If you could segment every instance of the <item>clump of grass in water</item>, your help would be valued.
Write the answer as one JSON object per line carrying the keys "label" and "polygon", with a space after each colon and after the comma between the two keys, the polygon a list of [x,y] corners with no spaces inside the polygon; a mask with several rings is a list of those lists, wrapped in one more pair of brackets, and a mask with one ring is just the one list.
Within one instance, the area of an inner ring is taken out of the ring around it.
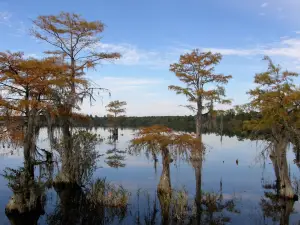
{"label": "clump of grass in water", "polygon": [[106,181],[105,177],[104,179],[97,179],[95,182],[91,184],[91,188],[89,192],[88,193],[88,198],[93,204],[98,205],[109,207],[127,208],[125,207],[127,207],[130,194],[127,190],[122,187],[121,185],[119,186],[114,185]]}
{"label": "clump of grass in water", "polygon": [[172,195],[171,201],[172,207],[172,218],[176,221],[182,221],[189,216],[190,212],[190,208],[188,202],[188,193],[185,188],[180,189],[182,190],[173,190]]}
{"label": "clump of grass in water", "polygon": [[159,194],[160,196],[161,206],[160,204],[161,209],[161,213],[164,213],[165,207],[169,207],[170,211],[167,210],[168,214],[169,214],[169,218],[178,224],[185,224],[186,220],[188,220],[192,215],[192,208],[189,203],[188,194],[187,190],[183,187],[183,188],[178,190],[174,190],[169,194]]}

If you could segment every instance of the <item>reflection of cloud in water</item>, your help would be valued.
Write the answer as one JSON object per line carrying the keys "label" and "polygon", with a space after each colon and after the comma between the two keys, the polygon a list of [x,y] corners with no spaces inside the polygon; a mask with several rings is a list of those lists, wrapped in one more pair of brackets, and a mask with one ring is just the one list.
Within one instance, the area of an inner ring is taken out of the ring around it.
{"label": "reflection of cloud in water", "polygon": [[[209,146],[203,165],[202,176],[202,190],[206,192],[214,191],[217,194],[219,190],[220,180],[222,178],[223,186],[223,200],[229,200],[236,198],[242,212],[242,216],[236,215],[242,223],[237,223],[237,219],[234,224],[242,224],[254,210],[261,213],[259,203],[264,194],[264,190],[261,186],[261,177],[263,176],[266,181],[274,181],[275,177],[272,165],[268,158],[263,174],[261,165],[254,163],[257,152],[256,143],[248,140],[244,141],[239,141],[234,137],[223,137],[222,145],[220,142],[220,137],[210,133],[210,135],[203,135],[203,142]],[[133,194],[133,198],[131,201],[133,204],[138,189],[147,190],[150,195],[154,196],[161,172],[161,160],[160,155],[157,167],[157,173],[155,174],[151,158],[147,159],[143,153],[137,156],[126,154],[126,167],[117,169],[111,168],[104,162],[105,156],[100,157],[98,165],[104,167],[97,169],[93,176],[94,179],[106,177],[108,181],[118,185],[121,184]],[[195,176],[193,168],[183,161],[178,164],[179,167],[174,166],[174,163],[171,164],[171,181],[174,189],[181,189],[184,185],[188,192],[190,199],[193,199],[195,192]],[[126,150],[134,132],[129,129],[119,129],[119,138],[116,144],[117,150]],[[0,157],[0,170],[2,170],[7,166],[17,168],[22,162],[22,148],[19,155],[14,155],[6,157]],[[104,142],[97,144],[96,149],[101,153],[105,153],[114,146],[106,143],[109,135],[109,131],[101,128],[97,129],[92,128],[90,131],[95,132],[105,139]],[[46,129],[41,129],[41,134],[37,145],[41,148],[49,149],[49,141],[47,135]],[[293,163],[290,163],[291,174],[298,177],[299,171]],[[1,190],[6,194],[5,190],[7,190],[6,183],[0,178]],[[296,201],[294,208],[296,212],[300,212],[300,204]],[[294,157],[294,154],[289,151],[288,156],[289,163]],[[295,218],[293,221],[300,217],[298,213],[290,216]],[[239,165],[234,164],[236,159],[239,159]],[[245,224],[251,224],[250,222]]]}

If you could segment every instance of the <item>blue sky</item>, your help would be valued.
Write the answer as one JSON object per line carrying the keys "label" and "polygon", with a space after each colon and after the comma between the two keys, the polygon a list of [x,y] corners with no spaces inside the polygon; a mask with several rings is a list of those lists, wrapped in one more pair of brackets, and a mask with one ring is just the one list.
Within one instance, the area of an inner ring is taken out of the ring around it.
{"label": "blue sky", "polygon": [[296,71],[300,71],[300,0],[211,0],[207,1],[201,0],[105,0],[82,1],[58,0],[46,1],[20,0],[10,1],[0,0],[0,51],[24,51],[26,55],[41,56],[43,51],[49,46],[38,42],[29,35],[28,29],[32,26],[31,21],[39,15],[57,14],[61,11],[65,11],[77,13],[89,20],[101,20],[106,26],[101,44],[98,45],[99,50],[121,52],[124,57],[113,64],[104,63],[94,71],[89,71],[88,76],[103,87],[110,89],[112,93],[111,98],[104,94],[102,101],[99,97],[92,107],[86,101],[82,107],[83,112],[100,116],[105,114],[105,105],[111,100],[124,100],[128,103],[127,114],[136,116],[151,115],[188,115],[192,113],[179,105],[186,104],[185,98],[167,90],[169,84],[180,84],[173,74],[169,72],[169,65],[177,61],[180,55],[193,49],[197,48],[207,51],[219,52],[223,54],[223,59],[216,71],[226,74],[230,74],[234,77],[227,87],[227,93],[229,98],[233,99],[233,105],[245,103],[248,99],[246,92],[252,87],[253,75],[266,69],[266,64],[261,60],[263,55],[268,55],[285,68]]}

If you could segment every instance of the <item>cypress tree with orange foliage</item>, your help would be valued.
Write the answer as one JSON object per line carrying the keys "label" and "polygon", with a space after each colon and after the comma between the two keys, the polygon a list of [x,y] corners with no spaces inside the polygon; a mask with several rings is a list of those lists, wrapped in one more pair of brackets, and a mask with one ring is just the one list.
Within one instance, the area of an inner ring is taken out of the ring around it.
{"label": "cypress tree with orange foliage", "polygon": [[170,71],[175,73],[176,77],[187,86],[183,87],[174,85],[170,85],[169,89],[174,91],[178,94],[181,94],[186,96],[191,105],[186,105],[186,107],[196,112],[195,120],[196,122],[196,134],[199,138],[201,137],[202,123],[203,123],[202,118],[203,111],[212,109],[212,103],[215,102],[226,104],[230,103],[230,100],[224,98],[225,96],[225,89],[223,85],[227,84],[232,77],[231,75],[216,74],[215,70],[215,66],[221,63],[222,55],[218,53],[206,52],[202,52],[198,49],[194,49],[191,53],[187,53],[180,56],[179,62],[170,65]]}
{"label": "cypress tree with orange foliage", "polygon": [[[60,57],[68,68],[66,72],[69,82],[69,87],[61,90],[57,100],[61,106],[61,110],[63,115],[62,127],[66,145],[66,149],[72,149],[70,126],[71,127],[71,120],[73,108],[80,109],[80,104],[84,98],[88,97],[93,100],[94,91],[107,90],[93,83],[88,81],[85,77],[86,70],[93,68],[104,60],[113,61],[120,58],[120,54],[116,52],[103,52],[97,51],[101,38],[101,34],[104,30],[104,24],[100,21],[88,21],[78,14],[65,12],[62,12],[57,15],[42,15],[33,21],[34,26],[31,32],[34,37],[47,43],[54,47],[54,51],[47,51],[46,53]],[[86,80],[84,85],[77,81]]]}
{"label": "cypress tree with orange foliage", "polygon": [[177,158],[179,156],[184,156],[188,157],[190,152],[200,148],[201,144],[199,138],[187,133],[175,132],[171,129],[167,127],[159,125],[154,125],[154,126],[142,128],[137,132],[135,138],[131,142],[131,150],[139,152],[145,150],[148,154],[153,152],[162,154],[162,162],[163,168],[159,184],[158,185],[158,192],[163,193],[170,193],[171,191],[170,169],[171,157]]}

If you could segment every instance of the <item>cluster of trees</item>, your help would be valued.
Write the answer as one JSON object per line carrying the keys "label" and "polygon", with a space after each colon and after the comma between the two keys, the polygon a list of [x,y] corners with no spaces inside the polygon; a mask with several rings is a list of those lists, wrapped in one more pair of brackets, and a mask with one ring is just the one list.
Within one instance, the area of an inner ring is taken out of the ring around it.
{"label": "cluster of trees", "polygon": [[[63,187],[70,186],[80,189],[83,182],[93,169],[98,154],[95,150],[97,139],[96,135],[81,131],[73,131],[73,123],[78,119],[82,120],[87,117],[78,113],[81,104],[84,98],[88,98],[92,101],[96,93],[107,90],[96,85],[85,77],[87,69],[92,69],[103,60],[115,60],[121,57],[118,52],[97,52],[95,46],[101,39],[101,35],[104,29],[103,23],[99,21],[88,21],[76,14],[62,12],[57,15],[40,16],[33,21],[32,35],[49,46],[49,51],[46,51],[42,59],[27,57],[21,52],[0,52],[0,110],[2,123],[0,135],[1,141],[10,140],[24,147],[24,167],[19,171],[12,170],[13,174],[9,173],[7,177],[13,181],[12,189],[15,195],[6,207],[6,215],[17,214],[23,216],[39,210],[43,204],[44,199],[37,186],[47,187],[51,185],[58,188],[63,184]],[[37,183],[34,168],[42,164],[47,166],[53,162],[53,152],[41,149],[36,145],[36,141],[42,121],[46,122],[51,148],[57,152],[61,161],[61,168],[55,179],[45,183]],[[54,128],[55,122],[59,123],[61,135],[54,135]]]}
{"label": "cluster of trees", "polygon": [[[30,57],[24,57],[24,53],[19,52],[15,53],[9,52],[4,52],[0,53],[0,108],[3,122],[5,125],[0,128],[5,130],[1,134],[3,139],[14,126],[14,137],[16,129],[19,136],[16,138],[23,139],[26,146],[24,150],[26,156],[33,155],[36,150],[34,142],[41,124],[39,121],[40,117],[46,118],[48,127],[49,137],[53,140],[52,133],[53,118],[58,118],[63,131],[65,150],[63,156],[67,158],[71,155],[67,152],[72,148],[71,141],[71,133],[72,121],[84,117],[73,110],[80,110],[80,105],[83,99],[87,97],[93,100],[95,91],[106,90],[92,84],[85,76],[87,70],[94,67],[103,60],[114,60],[120,58],[120,53],[97,52],[94,47],[101,39],[100,35],[104,29],[104,25],[99,21],[95,21],[89,22],[78,15],[63,12],[58,15],[40,16],[34,21],[34,28],[30,31],[34,37],[49,44],[50,50],[45,52],[45,57],[42,59],[37,59]],[[15,119],[20,117],[24,119],[22,121]]]}
{"label": "cluster of trees", "polygon": [[[223,130],[224,120],[229,118],[229,124],[233,127],[243,127],[243,130],[249,133],[253,138],[266,140],[269,144],[267,150],[273,164],[279,186],[279,190],[278,194],[282,197],[292,199],[298,199],[294,192],[288,172],[288,165],[286,155],[289,141],[299,150],[300,130],[300,88],[295,85],[293,78],[297,77],[298,73],[287,71],[283,71],[279,65],[275,65],[269,57],[264,58],[268,63],[268,68],[266,72],[256,74],[254,81],[257,87],[248,92],[251,98],[250,102],[227,112],[214,110],[214,103],[230,103],[230,100],[225,99],[225,90],[224,86],[232,76],[226,76],[222,74],[215,74],[214,70],[214,66],[218,64],[222,58],[220,54],[203,53],[196,49],[189,53],[180,56],[179,63],[171,64],[170,69],[185,85],[184,87],[170,85],[169,89],[176,91],[177,94],[185,95],[192,104],[186,106],[195,112],[196,139],[202,140],[201,135],[205,124],[208,123],[208,127],[216,127],[211,121],[216,121],[218,113],[220,116],[221,133]],[[139,133],[141,137],[133,142],[137,145],[146,144],[148,148],[155,146],[159,149],[163,157],[163,163],[168,165],[169,148],[174,147],[174,143],[170,144],[165,138],[167,131],[159,130],[154,126],[149,128],[152,133],[148,134],[143,128]],[[193,162],[201,160],[204,148],[199,143],[197,148],[191,151],[191,158]],[[188,148],[189,141],[179,139],[181,144]],[[166,172],[161,175],[166,180],[166,175],[170,172]],[[164,144],[169,143],[166,145],[161,145],[160,140]],[[208,112],[203,114],[204,109]],[[159,135],[164,134],[163,138]],[[203,118],[207,118],[205,122]]]}
{"label": "cluster of trees", "polygon": [[[269,151],[279,184],[279,193],[281,197],[295,198],[289,177],[286,157],[287,145],[291,141],[298,149],[300,144],[300,90],[292,80],[299,75],[293,72],[284,71],[267,57],[268,65],[267,71],[256,75],[254,81],[257,87],[248,92],[251,97],[251,102],[227,111],[215,110],[215,104],[230,104],[230,100],[226,99],[225,86],[233,76],[215,73],[215,67],[221,62],[222,54],[202,51],[197,49],[180,56],[178,63],[171,64],[170,69],[183,84],[183,86],[170,85],[169,89],[185,96],[190,104],[185,106],[192,110],[195,116],[177,117],[124,117],[126,102],[117,100],[110,102],[106,107],[109,116],[103,118],[95,117],[89,118],[78,113],[84,97],[94,101],[94,95],[100,91],[109,91],[88,80],[86,76],[88,69],[93,69],[103,60],[116,60],[122,56],[118,53],[97,52],[95,46],[101,39],[100,35],[104,29],[104,25],[99,21],[89,22],[78,15],[63,12],[58,15],[40,16],[34,21],[34,29],[30,30],[34,37],[48,44],[50,50],[46,51],[44,59],[29,58],[20,52],[0,52],[0,110],[2,123],[0,135],[2,140],[13,139],[24,146],[25,180],[32,180],[34,175],[34,167],[39,150],[36,145],[36,139],[41,125],[47,125],[51,146],[57,150],[62,161],[61,172],[56,181],[57,184],[71,184],[81,188],[82,175],[88,174],[83,165],[89,165],[97,155],[93,148],[96,142],[96,136],[87,133],[73,132],[74,125],[89,123],[112,127],[112,155],[106,162],[115,167],[123,167],[123,152],[117,150],[115,143],[118,136],[118,126],[143,126],[132,141],[133,152],[144,150],[156,161],[158,152],[162,155],[163,170],[158,188],[159,197],[170,196],[171,188],[169,165],[174,157],[187,155],[195,170],[196,182],[196,202],[200,214],[202,202],[201,183],[201,173],[203,157],[205,150],[202,141],[202,133],[208,130],[220,132],[232,131],[238,133],[246,132],[256,138],[260,138],[270,142]],[[60,126],[62,135],[58,137],[53,134],[54,125]],[[181,130],[196,131],[190,134],[173,131],[170,127]],[[43,150],[48,157],[52,153]]]}
{"label": "cluster of trees", "polygon": [[[187,116],[146,116],[138,117],[132,116],[120,117],[117,123],[118,127],[125,128],[137,128],[150,126],[155,125],[163,125],[179,131],[185,131],[194,132],[196,128],[195,123],[195,116],[191,115]],[[243,127],[243,123],[249,120],[258,116],[258,113],[254,111],[248,112],[242,111],[238,111],[233,109],[223,111],[215,110],[216,115],[214,119],[215,119],[215,123],[211,126],[203,126],[201,131],[206,132],[223,133],[224,135],[231,136],[242,136],[242,133],[246,131]],[[78,125],[85,126],[93,126],[110,127],[111,125],[109,117],[105,116],[102,117],[89,115],[89,120],[84,120],[80,124],[78,120]],[[204,124],[206,125],[210,122],[207,117],[203,119]]]}

